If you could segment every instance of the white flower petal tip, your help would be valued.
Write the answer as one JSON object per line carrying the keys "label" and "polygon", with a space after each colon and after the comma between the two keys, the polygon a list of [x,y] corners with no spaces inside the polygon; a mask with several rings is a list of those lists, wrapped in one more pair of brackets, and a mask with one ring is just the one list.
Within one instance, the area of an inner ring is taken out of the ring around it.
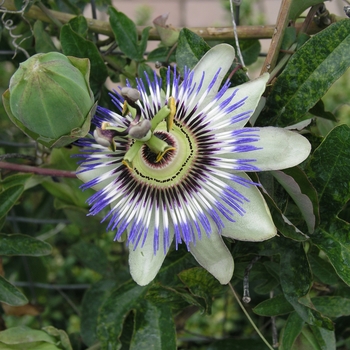
{"label": "white flower petal tip", "polygon": [[233,276],[234,266],[234,261],[231,254],[220,236],[216,231],[210,235],[210,237],[204,236],[199,240],[197,240],[196,244],[190,243],[190,251],[199,264],[215,277],[221,284],[228,284]]}
{"label": "white flower petal tip", "polygon": [[[248,186],[250,187],[239,186],[239,192],[248,200],[244,205],[245,214],[242,216],[237,214],[234,218],[235,222],[227,222],[221,235],[235,240],[255,242],[265,241],[276,236],[277,230],[272,219],[270,211],[264,198],[256,186]],[[251,180],[246,174],[240,174],[241,177],[247,180]]]}
{"label": "white flower petal tip", "polygon": [[138,285],[143,286],[147,285],[154,280],[160,269],[162,265],[165,258],[163,251],[158,251],[156,255],[154,252],[153,245],[149,247],[145,246],[143,248],[139,247],[134,250],[132,246],[130,246],[129,253],[129,262],[130,272],[133,279]]}
{"label": "white flower petal tip", "polygon": [[254,129],[257,133],[259,139],[254,145],[259,149],[244,153],[239,153],[233,157],[239,159],[247,158],[247,155],[253,159],[255,159],[254,164],[261,171],[279,170],[293,167],[303,162],[309,155],[311,151],[311,144],[305,137],[293,131],[275,127],[263,127]]}

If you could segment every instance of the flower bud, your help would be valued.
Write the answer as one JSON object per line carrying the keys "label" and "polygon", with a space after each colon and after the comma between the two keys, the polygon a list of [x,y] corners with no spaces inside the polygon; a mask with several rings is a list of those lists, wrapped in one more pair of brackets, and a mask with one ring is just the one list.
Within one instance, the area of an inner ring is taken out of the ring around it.
{"label": "flower bud", "polygon": [[43,54],[37,54],[22,63],[11,79],[9,88],[3,95],[3,101],[5,109],[11,121],[25,133],[40,143],[48,147],[62,147],[87,134],[90,127],[90,121],[95,110],[94,97],[89,85],[90,61],[86,59],[71,57],[55,52]]}

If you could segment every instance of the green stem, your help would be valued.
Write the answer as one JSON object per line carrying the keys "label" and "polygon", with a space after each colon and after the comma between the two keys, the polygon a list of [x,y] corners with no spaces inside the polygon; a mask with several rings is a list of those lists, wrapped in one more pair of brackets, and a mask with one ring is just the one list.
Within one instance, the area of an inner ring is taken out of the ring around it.
{"label": "green stem", "polygon": [[63,26],[61,22],[53,15],[51,14],[50,10],[46,8],[44,4],[40,1],[37,4],[37,5],[42,11],[51,21],[54,24],[59,28],[61,28]]}
{"label": "green stem", "polygon": [[259,330],[251,318],[249,314],[244,307],[241,302],[231,283],[229,283],[229,286],[234,296],[240,307],[251,324],[259,336],[267,346],[270,350],[274,350],[273,348],[268,342]]}

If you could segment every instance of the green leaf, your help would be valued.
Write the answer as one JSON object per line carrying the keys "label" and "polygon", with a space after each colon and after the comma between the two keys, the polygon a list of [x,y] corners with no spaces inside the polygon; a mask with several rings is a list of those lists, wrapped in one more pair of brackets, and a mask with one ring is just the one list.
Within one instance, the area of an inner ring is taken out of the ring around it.
{"label": "green leaf", "polygon": [[293,0],[293,3],[292,1],[289,14],[289,18],[292,20],[296,20],[298,16],[302,14],[306,9],[315,5],[319,4],[321,3],[317,0]]}
{"label": "green leaf", "polygon": [[53,42],[50,35],[45,31],[43,22],[37,20],[34,25],[33,28],[33,32],[35,40],[35,49],[36,53],[46,53],[56,51],[58,51]]}
{"label": "green leaf", "polygon": [[289,61],[283,72],[277,79],[267,100],[263,114],[259,117],[258,122],[267,125],[274,125],[283,126],[292,125],[309,118],[307,111],[315,105],[327,91],[330,87],[346,70],[350,65],[350,55],[347,54],[350,49],[350,23],[347,19],[333,24],[314,36],[303,45],[292,57]]}
{"label": "green leaf", "polygon": [[198,267],[194,267],[180,272],[179,277],[183,283],[187,286],[193,295],[204,299],[206,304],[206,311],[209,315],[211,312],[212,300],[215,295],[219,294],[222,290],[222,286],[209,272],[202,268]]}
{"label": "green leaf", "polygon": [[0,349],[9,350],[14,349],[21,350],[25,349],[42,350],[72,350],[69,339],[66,333],[51,326],[45,327],[41,330],[37,330],[22,326],[10,328],[4,331],[0,332]]}
{"label": "green leaf", "polygon": [[112,290],[117,287],[117,282],[113,280],[100,280],[89,288],[84,295],[82,302],[81,309],[81,335],[84,342],[89,346],[91,346],[98,341],[97,332],[97,324],[98,316],[100,309],[102,305],[111,293]]}
{"label": "green leaf", "polygon": [[343,221],[338,219],[328,221],[327,228],[320,226],[312,236],[312,242],[321,250],[326,254],[339,277],[350,287],[350,227],[349,223]]}
{"label": "green leaf", "polygon": [[63,53],[68,56],[73,56],[81,58],[89,58],[91,66],[90,80],[92,89],[95,93],[99,90],[101,86],[105,81],[108,76],[108,72],[105,64],[97,48],[94,43],[84,38],[78,34],[71,28],[70,24],[65,24],[67,25],[62,26],[60,36]]}
{"label": "green leaf", "polygon": [[302,349],[309,350],[307,349],[314,350],[336,350],[335,343],[335,339],[334,332],[324,329],[312,326],[305,326],[302,330],[294,344],[290,350],[298,350]]}
{"label": "green leaf", "polygon": [[314,231],[315,227],[319,220],[318,215],[318,202],[317,193],[313,187],[303,171],[299,167],[295,167],[279,171],[273,171],[271,172],[278,182],[282,185],[293,200],[300,210],[304,219],[307,224],[309,233],[312,233]]}
{"label": "green leaf", "polygon": [[[259,56],[261,49],[261,45],[259,40],[257,39],[248,39],[246,40],[241,40],[240,39],[239,44],[243,58],[245,65],[248,66],[256,62]],[[232,42],[232,44],[235,48],[237,54],[237,52],[235,42]]]}
{"label": "green leaf", "polygon": [[182,73],[185,67],[192,69],[202,57],[210,48],[208,44],[200,37],[196,34],[185,28],[180,31],[176,53],[176,57],[177,67]]}
{"label": "green leaf", "polygon": [[307,258],[305,252],[301,243],[291,243],[285,240],[285,248],[280,255],[280,283],[286,299],[294,308],[303,320],[309,324],[333,330],[333,325],[330,319],[324,317],[317,311],[300,303],[299,299],[307,296],[312,282],[312,277]]}
{"label": "green leaf", "polygon": [[321,350],[335,350],[336,348],[336,343],[334,331],[331,331],[326,329],[313,326],[310,326],[310,330],[311,329],[316,340]]}
{"label": "green leaf", "polygon": [[42,328],[46,333],[53,337],[58,338],[59,342],[57,343],[61,346],[59,347],[62,348],[65,350],[73,350],[68,336],[66,332],[60,329],[58,329],[52,326],[47,326]]}
{"label": "green leaf", "polygon": [[162,46],[153,50],[149,53],[147,57],[147,61],[156,62],[156,61],[163,62],[172,62],[176,60],[175,55],[173,52],[169,58],[168,55],[169,55],[171,48],[169,47]]}
{"label": "green leaf", "polygon": [[277,296],[266,300],[257,305],[254,309],[253,307],[254,314],[255,313],[261,316],[266,316],[268,317],[280,315],[291,313],[294,309],[291,304],[287,301],[283,294],[281,294]]}
{"label": "green leaf", "polygon": [[130,346],[131,350],[145,349],[164,350],[173,350],[177,349],[176,344],[176,337],[175,326],[171,310],[171,306],[168,304],[164,304],[156,305],[149,302],[145,301],[140,308],[137,309],[136,313],[134,331]]}
{"label": "green leaf", "polygon": [[0,218],[6,215],[17,202],[21,196],[24,190],[24,186],[22,185],[16,185],[12,186],[0,193]]}
{"label": "green leaf", "polygon": [[308,255],[308,257],[313,275],[319,279],[322,283],[332,285],[338,283],[338,278],[332,266],[328,261],[328,259],[324,259],[316,255],[310,254],[312,255]]}
{"label": "green leaf", "polygon": [[126,15],[112,7],[109,7],[108,10],[110,24],[116,40],[121,51],[128,57],[134,60],[139,62],[144,60],[144,57],[143,57],[147,42],[148,36],[149,28],[145,28],[142,34],[141,44],[138,43],[138,35],[136,26],[133,21],[126,16]]}
{"label": "green leaf", "polygon": [[21,292],[14,286],[4,278],[0,275],[0,301],[5,303],[9,305],[16,306],[24,305],[28,303],[28,301],[24,294]]}
{"label": "green leaf", "polygon": [[119,338],[122,332],[123,322],[128,313],[137,307],[144,297],[147,292],[148,287],[143,287],[136,285],[134,281],[130,281],[113,290],[110,296],[105,301],[100,310],[98,321],[97,333],[103,349],[120,349],[120,342]]}
{"label": "green leaf", "polygon": [[292,312],[289,316],[283,329],[281,334],[280,345],[280,350],[288,350],[292,349],[292,347],[296,339],[301,332],[303,327],[304,323],[303,319],[299,316],[297,312]]}
{"label": "green leaf", "polygon": [[325,111],[325,107],[323,101],[321,100],[319,100],[309,111],[312,115],[326,119],[332,121],[336,122],[337,121],[335,115],[332,113],[328,111]]}
{"label": "green leaf", "polygon": [[12,344],[21,344],[35,342],[44,342],[52,344],[56,344],[56,340],[45,331],[32,329],[28,327],[24,326],[19,326],[17,327],[13,327],[6,330],[0,332],[0,342],[11,345]]}
{"label": "green leaf", "polygon": [[39,256],[46,255],[50,254],[52,249],[50,244],[27,235],[21,234],[0,234],[0,255],[11,256],[17,255],[34,256]]}
{"label": "green leaf", "polygon": [[85,38],[88,32],[88,27],[86,18],[83,16],[76,16],[69,21],[69,24],[72,30],[78,34],[82,37]]}
{"label": "green leaf", "polygon": [[326,316],[334,318],[344,316],[350,316],[350,299],[339,296],[322,296],[320,297],[315,297],[311,299],[312,302],[316,309]]}
{"label": "green leaf", "polygon": [[209,345],[205,347],[205,350],[248,350],[246,349],[253,350],[263,350],[267,349],[267,348],[264,342],[260,339],[254,339],[251,337],[248,339],[244,339],[230,338],[226,339],[218,340]]}
{"label": "green leaf", "polygon": [[346,125],[340,125],[332,130],[312,155],[307,166],[306,171],[319,196],[320,212],[322,219],[326,221],[328,217],[333,217],[338,214],[345,204],[349,201],[350,197],[350,128]]}
{"label": "green leaf", "polygon": [[23,185],[25,187],[28,180],[30,180],[33,176],[34,175],[29,173],[23,174],[18,173],[7,177],[2,181],[1,181],[0,185],[3,191],[13,186],[19,185]]}
{"label": "green leaf", "polygon": [[112,273],[106,253],[100,248],[94,244],[81,241],[72,246],[73,254],[77,256],[80,261],[87,267],[95,271],[103,276],[110,275]]}
{"label": "green leaf", "polygon": [[275,202],[267,192],[262,192],[264,197],[269,206],[272,217],[275,225],[279,232],[280,232],[286,237],[298,241],[305,241],[309,238],[287,219],[287,218],[282,212]]}

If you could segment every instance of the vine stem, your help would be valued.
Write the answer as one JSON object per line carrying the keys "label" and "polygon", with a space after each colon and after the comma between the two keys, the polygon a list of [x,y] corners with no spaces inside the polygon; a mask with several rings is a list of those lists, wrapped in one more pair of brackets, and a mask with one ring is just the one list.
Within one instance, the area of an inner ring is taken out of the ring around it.
{"label": "vine stem", "polygon": [[12,170],[20,172],[32,173],[40,175],[49,176],[61,177],[72,178],[76,178],[76,174],[73,172],[62,170],[46,168],[40,168],[38,167],[19,164],[4,162],[0,161],[0,169],[5,169]]}
{"label": "vine stem", "polygon": [[[276,26],[274,25],[259,25],[255,26],[237,26],[237,34],[240,39],[270,39],[274,34]],[[225,27],[193,27],[187,28],[206,40],[215,40],[234,39],[234,35],[231,26]],[[27,18],[40,20],[44,22],[51,23],[53,17],[63,24],[67,23],[76,16],[71,14],[59,12],[60,11],[47,10],[50,15],[50,19],[38,6],[32,5],[28,11],[23,15]],[[89,30],[93,32],[106,35],[110,37],[115,37],[109,23],[105,21],[86,18]],[[9,11],[17,10],[13,0],[4,0],[2,7]],[[149,35],[149,40],[161,40],[155,28],[151,28]],[[313,24],[308,27],[308,34],[314,34],[322,30],[315,24]],[[142,31],[145,27],[139,26],[137,28],[138,35],[141,35]],[[298,23],[296,26],[297,31],[301,28],[302,23]],[[181,28],[177,28],[177,30],[181,30]]]}
{"label": "vine stem", "polygon": [[251,324],[259,336],[262,340],[267,346],[270,350],[274,350],[273,348],[268,342],[259,330],[251,318],[249,314],[241,302],[231,283],[229,283],[229,286],[234,296],[240,307]]}

